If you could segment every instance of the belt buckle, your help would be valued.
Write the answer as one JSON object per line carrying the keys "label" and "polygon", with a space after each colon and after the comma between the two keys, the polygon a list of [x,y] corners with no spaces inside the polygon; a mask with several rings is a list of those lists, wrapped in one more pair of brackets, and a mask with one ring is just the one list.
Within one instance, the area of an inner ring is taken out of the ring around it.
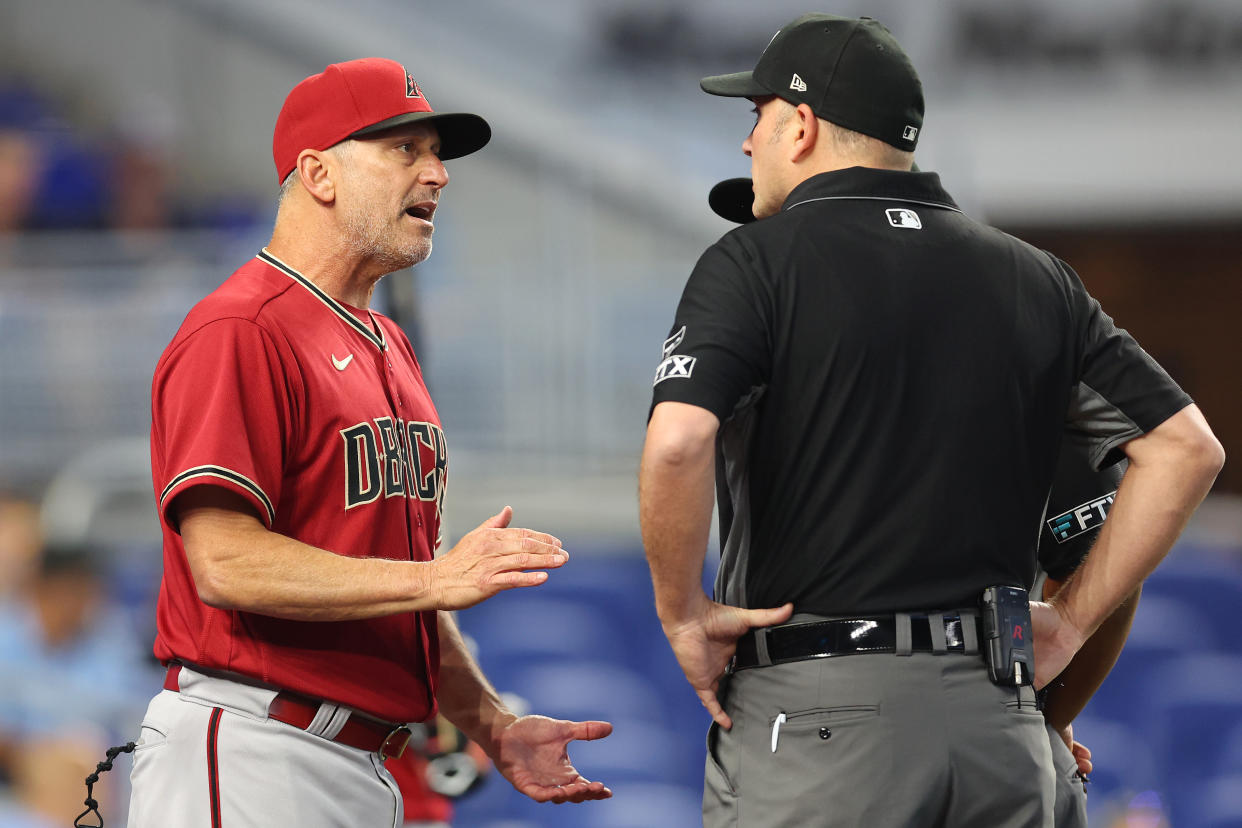
{"label": "belt buckle", "polygon": [[384,739],[377,751],[382,759],[393,758],[399,758],[404,752],[412,735],[412,730],[408,725],[402,724],[394,728]]}

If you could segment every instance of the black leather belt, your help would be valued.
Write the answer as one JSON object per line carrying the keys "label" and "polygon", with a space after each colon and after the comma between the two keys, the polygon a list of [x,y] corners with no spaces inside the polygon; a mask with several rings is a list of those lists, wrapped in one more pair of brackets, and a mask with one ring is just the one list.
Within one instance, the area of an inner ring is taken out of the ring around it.
{"label": "black leather belt", "polygon": [[[813,621],[752,630],[739,639],[732,666],[734,670],[818,658],[867,653],[936,652],[980,653],[979,644],[983,639],[980,618],[973,614],[902,614],[909,619],[909,640],[903,643],[900,627],[905,623],[893,615]],[[932,625],[943,626],[943,636],[937,634]]]}

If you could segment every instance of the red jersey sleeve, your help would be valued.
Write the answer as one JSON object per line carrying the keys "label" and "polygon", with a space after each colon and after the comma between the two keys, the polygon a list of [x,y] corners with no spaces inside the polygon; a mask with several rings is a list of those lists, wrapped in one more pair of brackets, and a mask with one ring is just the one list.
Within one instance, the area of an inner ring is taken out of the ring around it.
{"label": "red jersey sleeve", "polygon": [[160,361],[153,384],[153,456],[161,515],[170,527],[176,528],[175,514],[169,508],[177,496],[194,485],[217,485],[241,495],[251,503],[267,527],[271,529],[280,495],[288,440],[295,439],[295,374],[284,370],[283,358],[272,336],[257,323],[245,319],[231,318],[214,320],[189,334]]}

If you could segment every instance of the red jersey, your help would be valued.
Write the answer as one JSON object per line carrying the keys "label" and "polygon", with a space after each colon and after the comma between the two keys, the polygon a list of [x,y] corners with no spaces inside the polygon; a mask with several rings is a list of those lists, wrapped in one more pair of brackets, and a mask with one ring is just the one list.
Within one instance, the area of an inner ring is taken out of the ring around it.
{"label": "red jersey", "polygon": [[422,721],[434,714],[439,652],[435,612],[407,613],[357,621],[305,622],[209,607],[199,599],[170,505],[178,494],[195,485],[219,485],[248,499],[270,530],[344,556],[430,561],[438,541],[447,464],[445,439],[410,342],[392,320],[339,303],[265,250],[192,309],[157,365],[153,382],[151,458],[163,535],[164,570],[157,610],[156,657],[244,674],[274,686],[337,702],[389,721]]}

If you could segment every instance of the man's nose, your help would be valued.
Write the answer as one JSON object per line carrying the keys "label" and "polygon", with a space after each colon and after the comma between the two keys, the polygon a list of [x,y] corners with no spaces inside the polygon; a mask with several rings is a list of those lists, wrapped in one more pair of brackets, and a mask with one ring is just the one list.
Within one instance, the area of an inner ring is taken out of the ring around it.
{"label": "man's nose", "polygon": [[425,165],[421,171],[419,177],[420,183],[441,188],[445,187],[449,180],[449,175],[447,169],[440,160],[437,158]]}

